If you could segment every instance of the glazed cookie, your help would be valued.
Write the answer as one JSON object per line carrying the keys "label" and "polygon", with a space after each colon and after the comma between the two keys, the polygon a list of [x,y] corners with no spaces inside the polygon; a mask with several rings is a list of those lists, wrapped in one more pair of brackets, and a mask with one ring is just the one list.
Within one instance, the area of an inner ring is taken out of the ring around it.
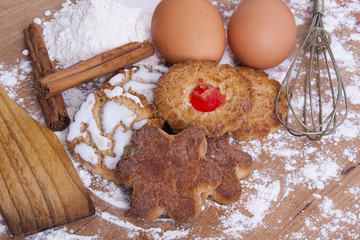
{"label": "glazed cookie", "polygon": [[153,125],[158,127],[162,126],[163,122],[159,116],[155,106],[141,93],[146,94],[152,91],[154,83],[161,74],[161,72],[156,72],[143,66],[127,69],[111,78],[108,82],[103,83],[98,93],[91,93],[75,115],[73,121],[70,125],[68,134],[66,140],[68,145],[72,150],[75,159],[80,162],[88,169],[94,173],[114,182],[120,184],[119,180],[115,171],[116,164],[122,157],[130,154],[132,148],[131,141],[134,131],[145,125]]}
{"label": "glazed cookie", "polygon": [[157,82],[161,75],[167,73],[168,68],[158,65],[154,65],[150,67],[143,65],[135,66],[119,70],[117,75],[111,78],[109,81],[102,84],[101,89],[105,89],[120,86],[126,91],[130,90],[137,93],[145,96],[149,102],[153,102],[153,92],[156,87]]}
{"label": "glazed cookie", "polygon": [[[251,81],[251,88],[253,92],[252,106],[253,106],[252,110],[244,116],[244,121],[237,130],[233,132],[233,136],[240,140],[261,139],[278,130],[282,126],[278,119],[275,112],[275,101],[280,88],[280,83],[277,81],[269,78],[268,74],[263,71],[254,69],[247,67],[238,67],[237,72]],[[285,94],[282,90],[280,97],[280,100],[278,104],[278,109],[279,117],[283,120],[286,118],[288,111],[287,99]]]}
{"label": "glazed cookie", "polygon": [[167,121],[173,130],[178,131],[185,129],[191,126],[201,128],[208,136],[215,137],[221,136],[227,132],[235,131],[243,122],[244,117],[252,108],[252,93],[250,81],[246,78],[238,74],[232,66],[226,64],[221,66],[215,62],[205,61],[201,62],[197,61],[190,61],[183,63],[174,65],[169,69],[168,73],[160,77],[154,95],[154,102],[157,106],[160,114]]}

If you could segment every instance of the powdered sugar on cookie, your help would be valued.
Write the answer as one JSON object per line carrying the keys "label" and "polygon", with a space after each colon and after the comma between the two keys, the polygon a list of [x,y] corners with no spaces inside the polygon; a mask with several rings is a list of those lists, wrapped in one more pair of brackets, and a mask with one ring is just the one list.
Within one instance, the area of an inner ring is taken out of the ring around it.
{"label": "powdered sugar on cookie", "polygon": [[[131,141],[134,131],[147,124],[154,124],[161,127],[163,122],[157,117],[157,113],[144,96],[137,93],[130,88],[128,91],[122,87],[130,81],[135,82],[140,81],[136,73],[143,68],[141,76],[152,76],[149,69],[142,66],[140,67],[132,67],[116,75],[107,82],[103,83],[98,93],[90,93],[74,117],[74,121],[70,124],[68,134],[66,139],[67,143],[72,150],[76,159],[93,172],[117,183],[119,182],[114,173],[116,165],[121,158],[127,155],[131,152]],[[154,73],[155,77],[150,78],[146,81],[152,81],[160,73]],[[143,73],[146,71],[150,72],[147,74]]]}
{"label": "powdered sugar on cookie", "polygon": [[[110,145],[110,140],[105,137],[101,135],[101,131],[97,124],[92,112],[94,108],[96,101],[94,94],[89,94],[85,102],[74,117],[74,121],[72,123],[69,127],[69,131],[66,141],[71,142],[77,138],[85,139],[87,136],[88,131],[92,140],[100,151],[103,151],[108,149]],[[87,126],[87,131],[84,131],[82,127]]]}
{"label": "powdered sugar on cookie", "polygon": [[[168,69],[165,67],[159,65],[155,65],[147,67],[144,65],[140,65],[133,68],[131,72],[127,69],[116,75],[108,81],[112,85],[122,84],[123,88],[127,91],[131,90],[145,96],[149,102],[153,102],[153,92],[156,88],[156,84],[159,78],[163,73],[167,73]],[[124,82],[125,77],[131,78],[131,80]],[[131,76],[128,75],[131,74]]]}

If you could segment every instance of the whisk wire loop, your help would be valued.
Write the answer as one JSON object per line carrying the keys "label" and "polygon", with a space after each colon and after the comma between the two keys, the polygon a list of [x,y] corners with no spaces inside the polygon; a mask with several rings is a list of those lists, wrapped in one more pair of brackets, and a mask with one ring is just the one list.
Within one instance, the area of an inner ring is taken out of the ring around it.
{"label": "whisk wire loop", "polygon": [[[313,19],[310,28],[304,35],[303,42],[288,70],[282,83],[276,100],[275,109],[277,117],[283,126],[285,126],[290,133],[296,136],[306,136],[312,140],[317,140],[333,132],[346,119],[348,111],[348,107],[344,85],[333,53],[330,46],[332,40],[330,35],[323,27],[322,19],[323,1],[315,0]],[[280,93],[285,90],[289,108],[289,113],[285,119],[281,119],[278,112],[278,103],[280,100]],[[303,107],[299,114],[299,106],[298,102],[294,101],[294,96],[299,93],[298,85],[303,91]],[[332,107],[332,110],[327,109],[324,112],[324,107],[328,101]],[[294,77],[293,76],[294,66],[299,66]],[[303,68],[306,68],[306,73],[302,81],[303,72]],[[323,84],[328,83],[330,91]],[[335,74],[337,82],[331,77]],[[321,74],[324,70],[328,74]],[[324,64],[320,61],[324,58]],[[331,97],[322,95],[331,95]],[[326,77],[327,81],[323,81]],[[340,105],[343,107],[341,110]],[[341,114],[338,113],[342,110]]]}

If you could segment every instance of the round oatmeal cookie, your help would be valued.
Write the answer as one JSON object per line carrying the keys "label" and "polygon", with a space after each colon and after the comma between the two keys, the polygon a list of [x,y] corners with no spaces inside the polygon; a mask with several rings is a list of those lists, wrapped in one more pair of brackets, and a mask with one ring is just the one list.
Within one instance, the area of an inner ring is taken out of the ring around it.
{"label": "round oatmeal cookie", "polygon": [[[261,139],[278,130],[282,126],[278,119],[275,112],[275,101],[280,88],[280,83],[277,81],[269,78],[268,74],[263,71],[254,69],[247,67],[239,67],[237,70],[238,73],[251,81],[251,88],[253,93],[252,106],[252,110],[244,116],[244,120],[238,129],[233,132],[233,136],[240,140]],[[278,110],[279,116],[283,121],[286,118],[288,111],[287,99],[284,91],[282,91],[278,105]]]}
{"label": "round oatmeal cookie", "polygon": [[118,162],[121,158],[130,154],[132,150],[131,140],[135,131],[145,125],[150,125],[162,128],[163,122],[159,115],[154,104],[149,101],[145,95],[149,95],[152,101],[152,90],[156,85],[156,81],[163,72],[157,71],[144,66],[137,66],[123,70],[101,85],[99,92],[89,94],[85,102],[81,105],[69,127],[69,131],[66,140],[67,144],[71,149],[75,159],[81,163],[90,171],[116,183],[120,184],[115,169]]}
{"label": "round oatmeal cookie", "polygon": [[[240,140],[261,139],[274,132],[280,128],[281,124],[278,120],[275,111],[275,103],[278,92],[280,88],[280,83],[272,79],[263,71],[254,69],[247,67],[240,67],[237,69],[227,64],[219,66],[217,62],[201,61],[189,61],[184,63],[175,65],[169,69],[168,73],[160,77],[154,95],[154,102],[157,106],[160,114],[169,124],[173,130],[178,131],[185,129],[192,126],[200,128],[210,137],[219,137],[226,133]],[[278,111],[281,118],[284,120],[288,112],[287,100],[284,92],[282,92],[278,107]]]}
{"label": "round oatmeal cookie", "polygon": [[221,136],[227,132],[232,132],[239,128],[243,123],[244,115],[251,111],[252,107],[252,95],[251,84],[249,80],[243,76],[238,74],[232,66],[226,64],[219,66],[218,62],[206,61],[187,61],[187,62],[174,65],[169,69],[168,73],[161,76],[157,84],[157,88],[154,92],[154,102],[157,106],[160,114],[174,131],[180,131],[189,127],[197,127],[203,130],[207,136],[213,137],[217,137]]}

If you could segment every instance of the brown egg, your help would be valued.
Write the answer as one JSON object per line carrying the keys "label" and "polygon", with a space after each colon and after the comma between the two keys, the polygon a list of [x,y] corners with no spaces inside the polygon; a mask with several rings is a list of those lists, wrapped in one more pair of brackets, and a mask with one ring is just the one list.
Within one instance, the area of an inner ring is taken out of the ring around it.
{"label": "brown egg", "polygon": [[243,0],[237,7],[230,18],[227,30],[228,42],[232,51],[241,64],[258,69],[264,69],[271,68],[278,65],[288,57],[295,45],[297,34],[295,19],[288,7],[280,0]]}
{"label": "brown egg", "polygon": [[196,60],[209,60],[220,61],[224,52],[226,43],[226,35],[223,23],[221,17],[213,5],[207,0],[162,0],[158,5],[153,13],[151,25],[151,32],[154,43],[158,50],[169,63],[178,63],[189,59]]}

